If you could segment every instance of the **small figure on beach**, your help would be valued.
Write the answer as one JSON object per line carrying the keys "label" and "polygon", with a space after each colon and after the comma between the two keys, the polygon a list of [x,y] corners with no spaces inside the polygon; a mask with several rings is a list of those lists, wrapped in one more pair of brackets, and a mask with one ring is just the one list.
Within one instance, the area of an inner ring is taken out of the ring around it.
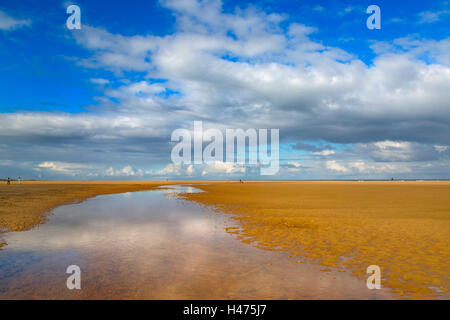
{"label": "small figure on beach", "polygon": [[22,182],[22,179],[19,175],[18,179],[17,179],[19,184],[23,183]]}
{"label": "small figure on beach", "polygon": [[11,182],[11,180],[9,176],[7,179],[7,184],[9,185]]}
{"label": "small figure on beach", "polygon": [[243,179],[238,180],[241,182],[239,183],[245,183],[241,180]]}

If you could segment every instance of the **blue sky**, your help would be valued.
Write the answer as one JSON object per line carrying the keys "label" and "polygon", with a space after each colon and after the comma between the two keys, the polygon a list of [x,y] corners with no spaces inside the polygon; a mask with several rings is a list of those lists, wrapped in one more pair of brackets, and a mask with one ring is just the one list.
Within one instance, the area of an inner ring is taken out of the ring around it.
{"label": "blue sky", "polygon": [[[210,128],[280,128],[280,171],[273,179],[444,178],[450,178],[449,162],[450,76],[450,1],[217,1],[175,0],[155,1],[96,1],[7,1],[0,4],[0,176],[57,179],[234,179],[244,176],[249,179],[264,179],[253,168],[221,165],[175,166],[170,160],[170,133],[178,127],[191,129],[194,120],[201,120]],[[381,30],[368,30],[366,8],[373,3],[381,8]],[[72,3],[81,8],[81,30],[68,30],[66,9]]]}

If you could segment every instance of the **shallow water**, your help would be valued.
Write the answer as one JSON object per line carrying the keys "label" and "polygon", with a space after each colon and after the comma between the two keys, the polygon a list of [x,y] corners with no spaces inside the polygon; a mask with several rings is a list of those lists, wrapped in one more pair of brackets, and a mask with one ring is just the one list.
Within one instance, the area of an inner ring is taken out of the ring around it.
{"label": "shallow water", "polygon": [[[363,280],[358,279],[347,272],[324,272],[322,267],[309,263],[298,263],[283,252],[261,250],[236,239],[235,235],[226,232],[225,227],[234,225],[226,215],[213,212],[195,203],[177,199],[174,192],[200,192],[192,187],[173,186],[169,189],[100,196],[89,199],[80,204],[62,206],[54,210],[47,223],[25,232],[7,233],[3,238],[8,244],[0,253],[0,299],[330,299],[369,299],[392,298],[391,292],[385,288],[378,290],[368,290]],[[69,265],[78,265],[81,269],[81,290],[69,290],[66,286],[67,277],[66,270]]]}

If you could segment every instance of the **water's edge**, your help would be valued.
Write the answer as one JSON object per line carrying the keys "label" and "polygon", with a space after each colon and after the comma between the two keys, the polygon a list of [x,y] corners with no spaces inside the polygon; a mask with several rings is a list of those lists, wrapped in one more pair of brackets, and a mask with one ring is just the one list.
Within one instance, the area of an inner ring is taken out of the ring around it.
{"label": "water's edge", "polygon": [[[215,213],[194,202],[170,196],[180,192],[201,192],[196,188],[177,185],[164,186],[154,190],[129,193],[96,196],[77,204],[64,205],[53,210],[47,222],[28,231],[5,234],[5,240],[11,243],[0,252],[0,299],[50,299],[54,298],[69,299],[245,299],[388,299],[392,297],[390,290],[369,291],[362,282],[346,272],[335,271],[323,272],[323,267],[308,263],[298,263],[286,253],[263,250],[237,240],[236,235],[226,232],[226,227],[234,224],[228,215]],[[83,273],[83,289],[78,291],[67,290],[65,269],[72,264],[79,265]]]}

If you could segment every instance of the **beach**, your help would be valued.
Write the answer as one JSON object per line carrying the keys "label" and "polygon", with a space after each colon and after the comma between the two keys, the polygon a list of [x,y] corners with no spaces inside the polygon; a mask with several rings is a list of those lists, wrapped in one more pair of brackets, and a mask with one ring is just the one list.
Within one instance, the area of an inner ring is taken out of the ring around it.
{"label": "beach", "polygon": [[5,232],[28,230],[52,218],[48,214],[54,208],[65,204],[78,203],[86,199],[100,195],[150,190],[169,184],[192,185],[205,192],[184,193],[176,196],[183,199],[196,202],[209,209],[229,216],[233,223],[224,227],[227,232],[243,243],[261,250],[287,252],[291,259],[299,263],[316,263],[322,267],[322,273],[350,272],[363,281],[367,278],[366,270],[369,265],[378,265],[381,270],[382,286],[391,289],[401,299],[448,299],[450,282],[448,277],[450,228],[450,182],[438,181],[293,181],[223,182],[219,181],[123,182],[75,182],[63,181],[43,182],[39,181],[31,182],[26,181],[22,184],[0,185],[0,228]]}

